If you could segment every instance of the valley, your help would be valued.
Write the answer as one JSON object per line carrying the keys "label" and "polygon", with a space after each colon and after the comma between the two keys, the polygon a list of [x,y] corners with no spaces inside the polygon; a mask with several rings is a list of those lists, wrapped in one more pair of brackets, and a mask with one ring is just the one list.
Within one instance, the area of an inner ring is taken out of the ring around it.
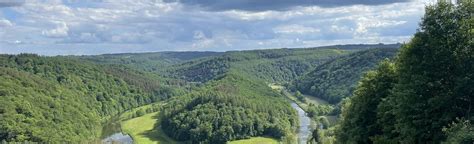
{"label": "valley", "polygon": [[[323,1],[311,3],[304,1],[184,1],[125,1],[121,2],[97,1],[85,3],[73,1],[0,1],[0,143],[33,143],[176,144],[384,144],[406,143],[461,144],[474,144],[474,101],[474,1],[440,1],[432,2],[406,1]],[[368,43],[362,44],[330,45],[338,43]]]}
{"label": "valley", "polygon": [[[103,131],[97,128],[94,133],[80,133],[76,130],[65,130],[77,134],[66,135],[43,135],[41,131],[35,132],[36,127],[24,128],[18,131],[11,128],[22,128],[18,125],[26,125],[49,121],[52,129],[61,129],[79,121],[84,123],[84,132],[92,132],[91,128],[103,125],[120,114],[119,121],[136,117],[135,122],[146,121],[148,126],[138,127],[122,122],[121,131],[132,136],[137,142],[158,140],[167,142],[178,141],[213,141],[217,143],[260,136],[278,139],[278,141],[290,142],[297,137],[294,133],[300,128],[298,114],[280,92],[272,90],[266,83],[281,83],[290,84],[291,80],[301,76],[312,69],[334,59],[342,58],[348,54],[375,50],[359,44],[359,48],[344,49],[344,47],[296,49],[280,49],[219,53],[193,52],[178,53],[123,54],[77,57],[44,57],[26,54],[16,56],[3,54],[0,58],[2,62],[2,102],[3,120],[1,124],[6,131],[2,131],[6,139],[14,141],[20,140],[61,141],[82,141],[99,137]],[[28,93],[44,94],[40,103],[35,103],[37,110],[28,108],[35,98],[15,97],[18,85],[22,85]],[[81,118],[93,119],[94,123],[90,120],[82,120],[65,115],[74,111],[80,115],[92,115]],[[48,107],[66,107],[48,117],[43,111],[48,111]],[[90,105],[80,109],[66,109],[72,105]],[[156,116],[139,117],[151,112],[158,112]],[[38,85],[45,85],[50,88],[38,89]],[[150,136],[141,134],[144,131],[151,131]],[[113,89],[118,83],[122,88]],[[66,106],[56,103],[72,103]],[[183,124],[190,127],[174,127]],[[223,135],[216,140],[214,135]],[[396,49],[398,45],[392,47],[384,49]],[[120,132],[115,129],[105,131]],[[195,135],[186,131],[196,131]],[[83,102],[76,100],[83,97]],[[228,119],[235,119],[230,124]],[[71,138],[72,135],[76,135],[77,139]],[[219,119],[209,119],[217,116]],[[150,70],[150,66],[157,68]],[[224,132],[229,130],[235,133]]]}
{"label": "valley", "polygon": [[[106,138],[101,141],[108,143],[120,142],[119,143],[164,143],[186,143],[184,142],[178,142],[167,136],[161,128],[155,128],[160,127],[156,120],[159,115],[159,111],[155,112],[147,113],[141,116],[131,118],[130,116],[139,111],[145,111],[151,107],[156,107],[156,105],[164,105],[160,103],[154,103],[156,104],[146,105],[141,107],[135,108],[120,115],[113,123],[120,123],[113,125],[106,125],[107,129],[114,129],[112,134],[111,134]],[[285,91],[288,94],[286,95],[291,101],[291,107],[297,111],[299,122],[298,130],[294,132],[295,138],[294,143],[306,143],[314,128],[320,128],[316,126],[317,122],[308,117],[306,113],[299,105],[308,105],[297,100],[296,100],[294,96]],[[274,144],[279,143],[279,140],[267,137],[255,137],[247,139],[230,141],[229,144],[237,144],[241,143],[250,144]],[[309,103],[322,104],[328,104],[324,100],[318,99],[312,96],[304,95],[308,99],[316,99],[319,101],[308,101]],[[272,85],[273,90],[283,90],[281,86]]]}

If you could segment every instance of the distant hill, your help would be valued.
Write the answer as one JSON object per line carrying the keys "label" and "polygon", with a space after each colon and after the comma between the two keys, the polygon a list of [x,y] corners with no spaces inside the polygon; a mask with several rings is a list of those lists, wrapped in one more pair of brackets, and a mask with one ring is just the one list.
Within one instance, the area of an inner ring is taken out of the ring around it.
{"label": "distant hill", "polygon": [[293,90],[297,90],[303,93],[323,98],[331,103],[338,103],[342,98],[350,96],[363,73],[374,68],[382,59],[394,57],[398,49],[394,48],[375,48],[357,52],[344,56],[333,59],[323,64],[318,66],[313,70],[293,82]]}
{"label": "distant hill", "polygon": [[381,48],[400,48],[402,44],[401,43],[391,44],[385,44],[382,43],[378,44],[356,44],[338,45],[326,46],[316,47],[319,48],[336,48],[348,50],[353,49],[364,49]]}
{"label": "distant hill", "polygon": [[177,78],[193,82],[205,82],[213,79],[229,71],[230,68],[246,73],[255,78],[263,79],[268,82],[284,83],[292,81],[298,77],[311,70],[317,66],[331,59],[357,51],[375,48],[398,48],[401,44],[354,44],[352,45],[338,45],[309,48],[287,48],[275,49],[253,50],[239,51],[217,52],[168,52],[111,54],[92,56],[83,56],[78,58],[101,64],[109,64],[122,65],[133,68],[150,72],[154,72],[165,77],[170,77]]}
{"label": "distant hill", "polygon": [[287,49],[289,48],[277,49],[254,50],[246,51],[230,51],[218,56],[213,57],[196,61],[192,61],[172,66],[171,72],[175,72],[171,76],[189,81],[200,82],[205,82],[215,78],[227,72],[231,69],[239,71],[248,74],[248,76],[265,80],[266,82],[279,83],[284,83],[293,81],[298,77],[304,74],[325,62],[343,55],[349,54],[353,52],[374,48],[399,48],[401,44],[390,44],[386,45],[382,44],[370,45],[340,45],[311,48],[299,48]]}
{"label": "distant hill", "polygon": [[217,56],[222,54],[222,52],[196,52],[191,51],[187,52],[165,52],[143,53],[131,53],[113,54],[109,54],[88,56],[84,56],[74,57],[84,60],[86,60],[101,64],[108,64],[123,65],[141,70],[152,72],[163,72],[164,68],[169,66],[175,64],[200,58],[207,57]]}

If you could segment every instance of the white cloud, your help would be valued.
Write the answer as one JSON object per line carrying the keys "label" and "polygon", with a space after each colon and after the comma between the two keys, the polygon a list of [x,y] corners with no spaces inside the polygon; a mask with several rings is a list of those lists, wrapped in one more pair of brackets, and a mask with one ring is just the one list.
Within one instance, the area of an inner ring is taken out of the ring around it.
{"label": "white cloud", "polygon": [[279,12],[272,11],[254,12],[240,11],[234,10],[230,10],[232,11],[227,11],[221,12],[228,16],[237,19],[250,21],[259,20],[271,19],[275,17],[275,15]]}
{"label": "white cloud", "polygon": [[0,27],[9,27],[13,26],[13,23],[6,19],[0,19]]}
{"label": "white cloud", "polygon": [[64,22],[57,22],[57,24],[56,28],[48,30],[43,30],[42,33],[44,36],[55,38],[67,37],[68,35],[69,28],[68,27],[66,23]]}
{"label": "white cloud", "polygon": [[[125,52],[134,51],[138,49],[142,51],[201,50],[216,50],[220,51],[240,49],[247,49],[281,47],[303,47],[333,44],[358,43],[380,43],[401,42],[407,40],[415,32],[426,2],[414,1],[407,3],[401,3],[373,6],[355,5],[342,7],[324,8],[315,6],[307,7],[300,7],[286,11],[266,11],[254,12],[233,10],[216,12],[206,11],[176,3],[165,3],[160,0],[100,0],[87,3],[82,1],[40,0],[32,0],[19,7],[6,8],[20,15],[14,18],[6,17],[0,10],[0,37],[4,40],[0,40],[0,46],[11,44],[15,41],[21,41],[24,52],[37,51],[31,49],[40,48],[57,52],[61,49],[74,49],[81,53],[88,52],[93,53],[91,47],[99,46],[104,50],[96,50],[97,53],[112,52]],[[17,51],[14,46],[9,46],[13,51]]]}
{"label": "white cloud", "polygon": [[277,33],[289,34],[293,33],[300,34],[306,34],[317,33],[321,31],[321,30],[316,28],[303,26],[294,24],[290,25],[279,26],[273,29]]}

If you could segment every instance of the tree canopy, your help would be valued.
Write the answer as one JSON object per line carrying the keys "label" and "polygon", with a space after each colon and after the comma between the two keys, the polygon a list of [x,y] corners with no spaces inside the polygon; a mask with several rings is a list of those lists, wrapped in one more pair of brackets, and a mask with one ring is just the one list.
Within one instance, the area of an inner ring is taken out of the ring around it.
{"label": "tree canopy", "polygon": [[[457,4],[442,2],[427,7],[425,15],[422,20],[419,30],[411,41],[403,46],[394,63],[394,75],[386,78],[379,76],[368,74],[361,82],[346,111],[338,133],[339,142],[344,143],[351,141],[355,141],[363,143],[440,143],[444,141],[470,143],[474,141],[473,135],[474,131],[471,125],[473,120],[472,101],[474,89],[474,68],[473,29],[474,1],[461,1]],[[380,64],[379,69],[384,68],[386,64]],[[370,73],[376,74],[379,70]]]}

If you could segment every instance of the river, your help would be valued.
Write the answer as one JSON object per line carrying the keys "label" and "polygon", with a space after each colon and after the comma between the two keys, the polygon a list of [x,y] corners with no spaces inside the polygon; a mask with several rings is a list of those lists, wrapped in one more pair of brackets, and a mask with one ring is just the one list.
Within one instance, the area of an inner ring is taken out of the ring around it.
{"label": "river", "polygon": [[305,111],[299,107],[296,103],[292,102],[291,105],[296,111],[297,111],[300,122],[300,127],[299,125],[297,136],[298,134],[298,143],[301,144],[306,144],[307,141],[312,132],[312,123],[311,119],[307,116]]}
{"label": "river", "polygon": [[[133,140],[130,135],[121,133],[121,128],[120,121],[118,121],[114,118],[112,118],[110,122],[105,126],[104,127],[104,132],[105,137],[102,139],[102,143],[109,144],[115,143],[128,144],[132,144]],[[300,123],[298,130],[297,137],[298,135],[298,143],[301,144],[306,144],[307,141],[312,132],[313,126],[311,119],[307,116],[305,111],[299,107],[296,103],[292,102],[291,104],[292,108],[293,108],[297,111]]]}
{"label": "river", "polygon": [[111,144],[115,143],[126,144],[132,144],[133,142],[133,140],[130,135],[122,133],[121,129],[121,125],[120,122],[121,122],[118,117],[112,117],[103,128],[103,139],[100,141],[104,144]]}

